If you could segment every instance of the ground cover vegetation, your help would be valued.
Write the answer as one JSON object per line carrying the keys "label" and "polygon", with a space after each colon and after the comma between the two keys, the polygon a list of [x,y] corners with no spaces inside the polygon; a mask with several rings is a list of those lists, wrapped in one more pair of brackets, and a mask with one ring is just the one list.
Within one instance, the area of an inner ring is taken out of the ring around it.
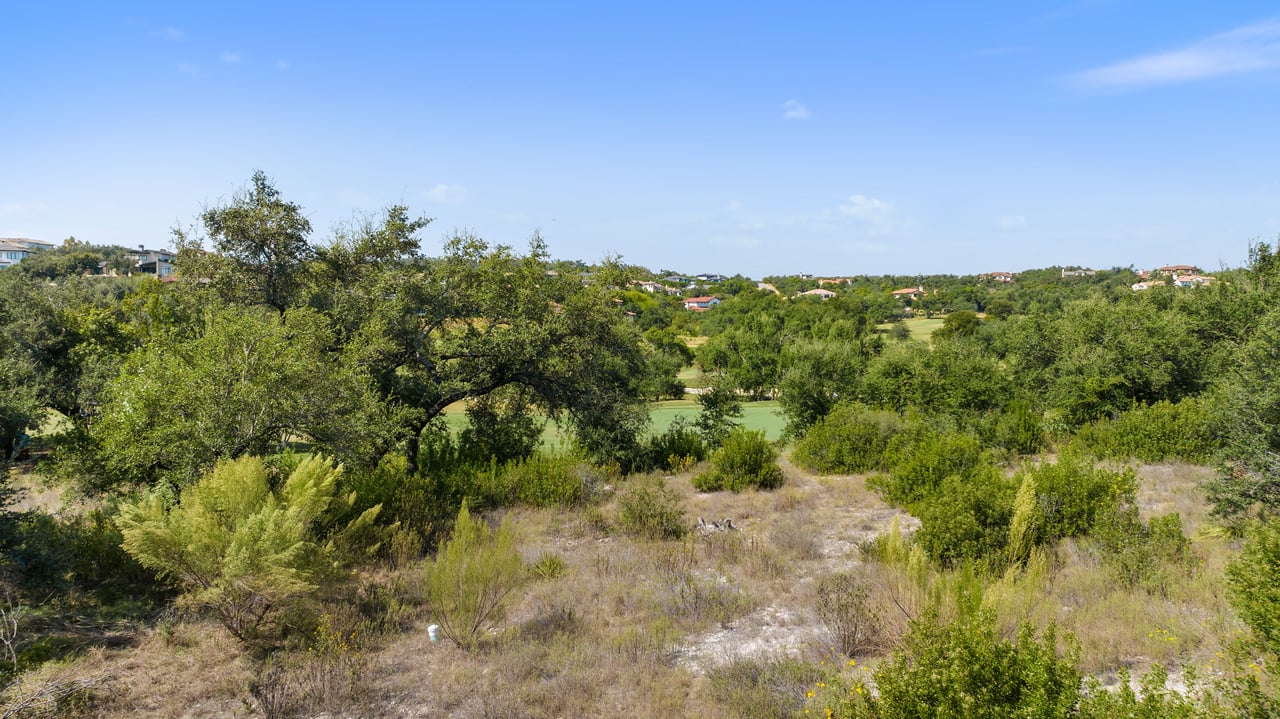
{"label": "ground cover vegetation", "polygon": [[[1279,710],[1280,402],[1275,375],[1280,351],[1280,259],[1265,242],[1206,287],[1133,290],[1129,268],[1068,277],[1060,268],[1024,271],[1011,283],[988,277],[849,277],[828,283],[833,299],[795,296],[820,284],[805,277],[695,279],[621,263],[556,261],[537,235],[520,251],[459,233],[430,255],[419,244],[428,221],[399,206],[336,228],[324,239],[262,172],[241,192],[179,230],[176,278],[129,277],[127,252],[70,241],[0,273],[0,668],[5,716],[557,716],[620,713],[637,716],[1269,716]],[[715,295],[721,303],[703,313],[685,309],[682,296]],[[894,299],[901,287],[924,288],[914,300]]]}

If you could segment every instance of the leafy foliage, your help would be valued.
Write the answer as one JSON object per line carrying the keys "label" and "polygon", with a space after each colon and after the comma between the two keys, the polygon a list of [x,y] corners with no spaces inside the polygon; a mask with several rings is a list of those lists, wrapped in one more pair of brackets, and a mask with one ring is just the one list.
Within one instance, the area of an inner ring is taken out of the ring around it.
{"label": "leafy foliage", "polygon": [[783,473],[776,461],[776,452],[762,431],[752,431],[739,428],[730,433],[721,446],[711,457],[711,469],[693,478],[693,485],[701,491],[715,491],[725,489],[736,492],[746,489],[775,489],[783,484]]}
{"label": "leafy foliage", "polygon": [[935,615],[917,619],[893,659],[874,672],[875,694],[856,681],[846,696],[833,703],[831,717],[865,719],[909,719],[944,716],[959,719],[1023,718],[1062,719],[1075,716],[1080,696],[1081,675],[1075,664],[1078,651],[1069,640],[1065,654],[1060,654],[1056,632],[1052,625],[1038,636],[1030,627],[1023,627],[1015,639],[1000,638],[991,616],[983,614],[949,623],[940,622]]}
{"label": "leafy foliage", "polygon": [[792,454],[792,460],[813,471],[824,473],[850,473],[871,471],[882,467],[884,455],[891,439],[903,423],[895,413],[872,411],[854,404],[843,404],[816,422],[796,444]]}
{"label": "leafy foliage", "polygon": [[515,544],[515,529],[505,521],[495,532],[481,517],[472,517],[465,504],[459,512],[450,537],[440,548],[436,558],[427,568],[424,588],[427,602],[433,617],[438,621],[445,636],[464,649],[475,650],[487,631],[504,617],[507,600],[522,584],[525,578],[523,563]]}
{"label": "leafy foliage", "polygon": [[1280,657],[1280,575],[1280,525],[1269,521],[1253,525],[1239,557],[1228,566],[1226,572],[1229,594],[1232,605],[1261,643],[1273,656]]}
{"label": "leafy foliage", "polygon": [[[182,589],[181,604],[210,611],[232,634],[255,649],[269,648],[281,640],[287,629],[282,619],[290,606],[318,591],[322,579],[331,583],[339,577],[334,575],[334,545],[316,532],[333,505],[355,500],[334,496],[340,468],[335,469],[325,457],[317,455],[300,463],[276,492],[271,489],[265,464],[254,456],[220,462],[209,474],[183,491],[177,505],[170,510],[158,492],[138,502],[123,505],[118,520],[125,550],[142,564],[158,572]],[[380,508],[372,507],[336,531],[355,532],[372,522]]]}

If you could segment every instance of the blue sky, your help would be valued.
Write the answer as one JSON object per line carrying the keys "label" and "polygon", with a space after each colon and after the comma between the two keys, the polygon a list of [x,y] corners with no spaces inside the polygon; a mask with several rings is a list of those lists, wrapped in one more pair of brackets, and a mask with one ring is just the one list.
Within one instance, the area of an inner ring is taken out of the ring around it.
{"label": "blue sky", "polygon": [[5,44],[0,139],[0,235],[152,246],[166,245],[170,228],[229,198],[259,168],[308,213],[323,244],[334,226],[398,202],[435,220],[422,235],[427,253],[457,229],[518,248],[538,229],[556,257],[594,261],[610,254],[649,268],[748,275],[972,273],[1065,264],[1101,267],[1189,263],[1211,269],[1242,264],[1251,240],[1274,242],[1280,230],[1280,10],[1274,3],[1040,2],[934,3],[690,2],[244,3],[76,3],[51,1],[0,8]]}

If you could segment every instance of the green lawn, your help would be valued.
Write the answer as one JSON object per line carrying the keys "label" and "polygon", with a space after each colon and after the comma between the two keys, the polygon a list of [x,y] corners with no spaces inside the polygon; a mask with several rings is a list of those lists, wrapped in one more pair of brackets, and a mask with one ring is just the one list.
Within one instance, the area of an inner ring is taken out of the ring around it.
{"label": "green lawn", "polygon": [[[763,430],[769,440],[774,441],[780,438],[786,423],[785,418],[781,416],[778,401],[762,401],[758,402],[743,402],[742,407],[742,416],[735,421],[750,430]],[[685,399],[650,403],[650,414],[652,422],[649,430],[653,433],[660,433],[666,430],[677,416],[683,416],[692,423],[699,411],[699,405],[696,400]]]}
{"label": "green lawn", "polygon": [[[911,339],[918,341],[929,342],[931,334],[942,326],[944,321],[942,317],[926,318],[919,317],[904,320],[911,331]],[[892,323],[878,324],[876,330],[887,334],[893,327]]]}
{"label": "green lawn", "polygon": [[[772,441],[779,439],[785,426],[785,420],[780,414],[778,401],[743,402],[743,416],[735,421],[751,430],[764,430],[768,439]],[[699,413],[699,405],[695,399],[683,399],[650,403],[651,424],[649,428],[650,433],[660,433],[666,430],[677,416],[684,416],[691,423]],[[467,426],[464,403],[457,403],[447,408],[443,416],[451,432],[458,433]],[[562,434],[554,423],[548,423],[542,438],[545,447],[554,448],[562,442]]]}

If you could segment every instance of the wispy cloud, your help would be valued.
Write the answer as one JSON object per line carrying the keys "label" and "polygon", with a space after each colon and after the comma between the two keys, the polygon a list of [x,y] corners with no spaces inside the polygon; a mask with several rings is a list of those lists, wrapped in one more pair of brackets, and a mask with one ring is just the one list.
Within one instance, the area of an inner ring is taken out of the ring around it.
{"label": "wispy cloud", "polygon": [[275,66],[280,70],[288,70],[290,66],[289,62],[285,60],[281,59],[276,61]]}
{"label": "wispy cloud", "polygon": [[1002,229],[1014,229],[1024,227],[1028,224],[1025,216],[1019,215],[1013,215],[1009,216],[1002,216],[995,219],[996,226]]}
{"label": "wispy cloud", "polygon": [[243,62],[243,57],[241,53],[237,52],[228,51],[222,53],[219,58],[220,62],[227,64],[237,64]]}
{"label": "wispy cloud", "polygon": [[811,117],[811,113],[807,107],[797,100],[793,99],[789,99],[780,106],[782,110],[782,117],[789,119],[807,119]]}
{"label": "wispy cloud", "polygon": [[9,203],[0,205],[0,217],[19,215],[24,213],[27,209],[26,205],[15,203]]}
{"label": "wispy cloud", "polygon": [[891,235],[911,225],[912,221],[887,201],[857,194],[849,197],[847,201],[838,205],[800,211],[780,212],[752,210],[735,200],[722,208],[713,216],[712,221],[721,227],[724,235],[733,237],[767,235],[781,231],[821,235],[835,234],[866,237]]}
{"label": "wispy cloud", "polygon": [[893,212],[893,206],[885,201],[858,194],[851,195],[848,202],[839,206],[839,210],[843,215],[864,219],[887,215]]}
{"label": "wispy cloud", "polygon": [[442,204],[459,204],[463,202],[467,199],[467,191],[462,185],[437,184],[423,195],[430,202]]}
{"label": "wispy cloud", "polygon": [[185,40],[187,36],[186,32],[178,28],[171,26],[166,26],[159,29],[156,34],[169,41],[178,42]]}
{"label": "wispy cloud", "polygon": [[1075,74],[1070,79],[1079,86],[1091,89],[1128,89],[1188,82],[1222,76],[1255,72],[1280,67],[1280,20],[1268,20],[1207,37],[1183,48],[1139,57]]}
{"label": "wispy cloud", "polygon": [[192,77],[199,75],[200,69],[198,65],[190,63],[181,63],[176,66],[177,71]]}

